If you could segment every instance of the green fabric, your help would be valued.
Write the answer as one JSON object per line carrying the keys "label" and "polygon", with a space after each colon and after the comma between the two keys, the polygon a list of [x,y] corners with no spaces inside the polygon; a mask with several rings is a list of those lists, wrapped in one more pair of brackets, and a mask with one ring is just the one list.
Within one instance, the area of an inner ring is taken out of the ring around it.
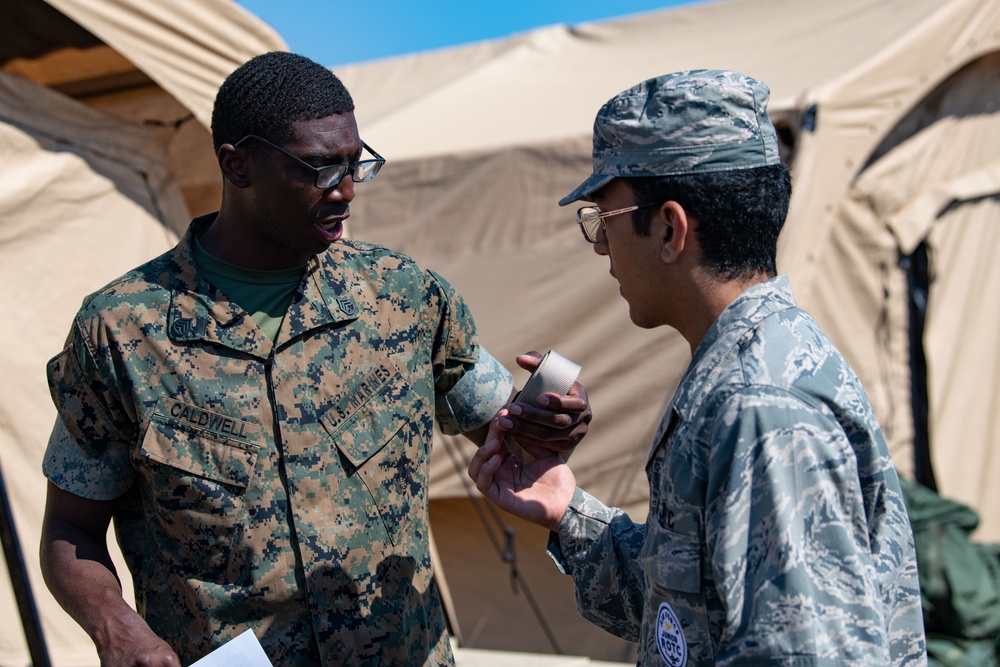
{"label": "green fabric", "polygon": [[932,635],[927,637],[928,659],[928,667],[1000,667],[1000,660],[997,656],[994,643],[986,640],[964,640]]}
{"label": "green fabric", "polygon": [[258,326],[271,341],[275,340],[288,307],[305,271],[305,265],[288,269],[267,271],[246,269],[223,261],[209,254],[196,238],[194,245],[194,259],[201,273],[216,287],[247,312]]}
{"label": "green fabric", "polygon": [[1000,667],[1000,545],[974,543],[969,537],[980,521],[978,515],[970,507],[941,497],[927,488],[908,480],[900,480],[915,539],[925,627],[928,640],[929,665],[945,667]]}

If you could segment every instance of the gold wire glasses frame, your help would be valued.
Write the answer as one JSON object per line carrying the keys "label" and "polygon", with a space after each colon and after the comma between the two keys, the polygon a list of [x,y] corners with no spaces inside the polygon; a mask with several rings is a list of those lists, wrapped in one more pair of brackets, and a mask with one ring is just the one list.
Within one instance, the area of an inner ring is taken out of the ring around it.
{"label": "gold wire glasses frame", "polygon": [[577,220],[580,225],[584,238],[591,243],[597,243],[598,239],[598,231],[606,229],[606,218],[632,212],[644,208],[657,205],[658,204],[646,204],[644,205],[635,205],[607,212],[601,212],[600,209],[594,206],[586,206],[582,207],[577,210]]}
{"label": "gold wire glasses frame", "polygon": [[362,142],[363,148],[373,155],[376,159],[361,160],[348,164],[337,164],[314,167],[295,155],[278,146],[258,135],[248,134],[237,142],[234,147],[238,146],[248,139],[254,139],[269,146],[294,160],[305,168],[315,173],[315,187],[322,189],[329,189],[338,185],[346,174],[351,174],[354,183],[370,181],[378,172],[386,160],[367,144]]}

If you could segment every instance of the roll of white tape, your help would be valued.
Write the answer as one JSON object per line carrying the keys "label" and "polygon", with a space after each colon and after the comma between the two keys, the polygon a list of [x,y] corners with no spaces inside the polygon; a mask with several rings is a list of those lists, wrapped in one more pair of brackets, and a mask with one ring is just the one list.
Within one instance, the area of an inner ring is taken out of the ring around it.
{"label": "roll of white tape", "polygon": [[[548,392],[566,396],[580,374],[581,366],[561,355],[553,350],[549,350],[543,357],[521,390],[511,401],[534,404],[539,395]],[[519,445],[514,437],[508,435],[504,440],[511,452],[523,460],[528,461],[533,460],[532,456]],[[560,454],[565,461],[569,458],[571,451]]]}
{"label": "roll of white tape", "polygon": [[561,395],[567,394],[578,377],[582,367],[551,349],[546,353],[521,390],[515,398],[516,402],[529,403],[534,403],[541,394],[551,392]]}

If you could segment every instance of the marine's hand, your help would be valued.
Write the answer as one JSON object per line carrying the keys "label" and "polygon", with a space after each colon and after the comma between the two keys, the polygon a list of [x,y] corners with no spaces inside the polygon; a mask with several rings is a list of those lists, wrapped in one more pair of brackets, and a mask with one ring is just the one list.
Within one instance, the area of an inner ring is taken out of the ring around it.
{"label": "marine's hand", "polygon": [[[573,449],[587,433],[592,414],[586,389],[577,381],[565,396],[547,392],[538,398],[539,403],[525,403],[515,402],[509,405],[502,426],[513,433],[516,442],[533,455],[540,451],[566,452]],[[518,356],[516,360],[519,366],[532,372],[541,361],[543,355],[533,351]]]}
{"label": "marine's hand", "polygon": [[156,635],[137,612],[123,599],[121,587],[110,555],[107,550],[107,533],[117,502],[84,498],[64,490],[48,482],[40,548],[40,562],[45,582],[59,602],[92,638],[101,660],[102,667],[181,667],[178,657],[165,642]]}
{"label": "marine's hand", "polygon": [[182,667],[179,658],[164,640],[153,633],[143,619],[133,612],[131,616],[123,614],[117,619],[109,619],[108,623],[95,628],[93,638],[99,654],[102,667]]}
{"label": "marine's hand", "polygon": [[483,446],[478,449],[470,464],[468,472],[480,491],[500,508],[526,520],[531,521],[551,530],[557,530],[560,521],[573,496],[576,486],[575,477],[567,464],[553,451],[542,449],[535,459],[529,462],[523,461],[510,453],[503,440],[507,430],[502,425],[506,410],[501,410],[491,423],[489,433]]}

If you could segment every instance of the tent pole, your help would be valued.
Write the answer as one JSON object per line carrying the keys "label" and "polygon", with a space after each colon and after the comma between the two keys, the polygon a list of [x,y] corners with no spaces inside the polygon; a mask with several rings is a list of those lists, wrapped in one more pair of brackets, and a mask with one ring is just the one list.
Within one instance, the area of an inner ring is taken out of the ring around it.
{"label": "tent pole", "polygon": [[459,646],[464,646],[464,639],[460,629],[458,617],[445,575],[443,565],[433,535],[432,528],[429,532],[429,544],[434,582],[437,587],[442,603],[448,630]]}
{"label": "tent pole", "polygon": [[31,590],[15,527],[1,468],[0,469],[0,539],[17,604],[33,667],[50,667],[50,662],[42,631],[40,620]]}

